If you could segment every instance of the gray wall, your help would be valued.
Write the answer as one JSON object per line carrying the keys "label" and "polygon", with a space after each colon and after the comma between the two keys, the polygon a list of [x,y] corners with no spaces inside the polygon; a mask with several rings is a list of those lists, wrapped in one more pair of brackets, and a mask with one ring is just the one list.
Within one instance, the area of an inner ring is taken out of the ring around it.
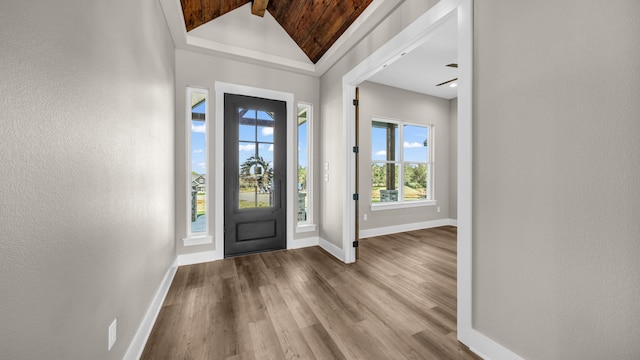
{"label": "gray wall", "polygon": [[[449,131],[450,117],[449,100],[391,87],[371,82],[365,82],[360,85],[360,167],[360,226],[360,230],[415,223],[440,219],[447,219],[449,212],[449,172],[450,136]],[[437,205],[414,208],[370,211],[371,207],[371,160],[372,156],[371,131],[372,117],[380,117],[434,126],[435,142],[433,167],[435,175],[434,187],[435,191],[434,195]],[[368,214],[368,222],[363,220],[363,214]],[[436,210],[437,206],[442,210],[439,214]]]}
{"label": "gray wall", "polygon": [[344,171],[346,165],[343,129],[342,77],[367,57],[435,4],[437,0],[406,0],[328,71],[320,78],[320,116],[321,163],[329,162],[330,172],[329,181],[321,183],[320,213],[321,211],[320,237],[342,249],[342,243],[343,219],[343,210],[345,206],[344,191],[345,184]]}
{"label": "gray wall", "polygon": [[475,2],[474,134],[474,325],[476,329],[527,359],[640,359],[640,86],[640,4],[637,0],[536,2],[493,0]]}
{"label": "gray wall", "polygon": [[[0,359],[122,359],[151,301],[174,257],[174,55],[172,42],[157,1],[22,1],[4,1],[0,13],[0,124],[0,289]],[[107,329],[115,317],[118,321],[116,345],[107,352]]]}
{"label": "gray wall", "polygon": [[[209,251],[215,248],[213,244],[185,247],[182,241],[187,232],[186,186],[184,174],[188,171],[185,161],[185,139],[185,89],[189,86],[209,89],[209,113],[212,119],[215,115],[215,81],[279,91],[293,93],[295,102],[301,101],[313,104],[314,114],[314,143],[319,144],[319,124],[320,120],[319,111],[319,79],[315,77],[299,74],[202,54],[184,50],[176,50],[176,57],[176,201],[175,232],[177,252],[181,254]],[[319,183],[320,163],[318,151],[316,149],[314,161],[315,172],[314,176],[315,184]],[[210,172],[215,168],[215,151],[214,146],[210,146],[209,154]],[[211,235],[215,234],[214,218],[215,210],[211,209],[210,225]],[[294,238],[301,238],[317,236],[317,232],[294,234]],[[316,199],[314,206],[315,222],[319,222],[319,203]],[[297,174],[289,174],[289,181],[297,182]],[[314,190],[315,199],[319,197],[318,185]],[[211,192],[211,201],[217,201]],[[293,148],[297,149],[297,142]],[[212,180],[209,186],[213,186]]]}
{"label": "gray wall", "polygon": [[450,129],[449,134],[450,136],[448,145],[450,150],[449,155],[449,182],[448,180],[449,188],[449,219],[457,219],[457,201],[458,197],[457,186],[458,146],[458,104],[457,97],[449,101],[449,116],[450,114],[449,123]]}

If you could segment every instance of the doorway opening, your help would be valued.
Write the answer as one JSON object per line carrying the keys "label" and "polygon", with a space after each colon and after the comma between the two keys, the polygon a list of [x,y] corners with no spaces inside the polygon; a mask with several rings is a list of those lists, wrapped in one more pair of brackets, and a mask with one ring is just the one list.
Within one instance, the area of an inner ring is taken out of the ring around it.
{"label": "doorway opening", "polygon": [[[419,46],[429,38],[435,29],[448,19],[453,18],[457,19],[458,71],[457,87],[458,97],[458,146],[457,187],[458,191],[457,212],[457,302],[457,323],[458,339],[465,344],[472,342],[474,334],[472,327],[472,246],[471,238],[472,214],[472,47],[473,43],[472,0],[443,0],[437,4],[366,59],[354,68],[343,77],[343,117],[346,121],[345,144],[345,166],[346,182],[344,198],[350,200],[351,194],[356,193],[355,155],[350,151],[355,141],[355,112],[351,102],[355,95],[355,88],[364,81],[401,57]],[[352,244],[355,240],[356,228],[356,201],[346,201],[345,205],[346,209],[343,221],[343,246],[345,263],[355,262],[356,253]]]}

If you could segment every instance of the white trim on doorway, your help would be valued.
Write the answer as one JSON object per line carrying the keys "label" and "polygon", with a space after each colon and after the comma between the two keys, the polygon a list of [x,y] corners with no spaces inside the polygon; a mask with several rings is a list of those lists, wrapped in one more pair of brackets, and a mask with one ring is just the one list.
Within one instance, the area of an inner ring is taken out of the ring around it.
{"label": "white trim on doorway", "polygon": [[287,125],[287,195],[286,228],[287,246],[292,243],[295,230],[294,211],[295,207],[294,200],[294,192],[296,181],[291,180],[298,177],[294,173],[294,166],[296,151],[294,151],[293,136],[295,130],[293,126],[296,122],[295,111],[294,94],[271,90],[215,81],[215,128],[214,133],[215,137],[215,181],[214,185],[215,191],[214,197],[215,207],[215,234],[214,238],[215,248],[215,259],[224,259],[224,149],[224,93],[235,94],[282,101],[286,101]]}
{"label": "white trim on doorway", "polygon": [[[344,198],[349,200],[355,191],[355,157],[351,150],[355,137],[355,111],[351,103],[357,85],[361,83],[390,63],[398,59],[405,53],[414,49],[428,39],[436,28],[447,19],[457,16],[458,26],[458,71],[459,75],[458,96],[458,231],[458,339],[469,346],[482,344],[475,335],[481,334],[472,330],[472,231],[472,171],[472,62],[473,32],[472,15],[473,7],[472,0],[442,0],[354,68],[343,77],[343,104],[345,155],[346,159],[344,171],[346,176],[344,190]],[[355,261],[355,250],[351,245],[355,237],[355,205],[353,201],[347,200],[345,206],[346,210],[343,221],[343,242],[344,260],[348,263]],[[474,348],[486,354],[481,348]]]}
{"label": "white trim on doorway", "polygon": [[360,230],[359,235],[359,239],[398,233],[418,230],[444,226],[455,226],[456,223],[455,220],[446,218],[447,219],[442,219],[427,221],[397,225],[373,228],[369,229]]}
{"label": "white trim on doorway", "polygon": [[344,256],[345,252],[340,248],[334,244],[325,239],[321,237],[319,239],[319,243],[318,245],[324,250],[343,262],[347,262]]}

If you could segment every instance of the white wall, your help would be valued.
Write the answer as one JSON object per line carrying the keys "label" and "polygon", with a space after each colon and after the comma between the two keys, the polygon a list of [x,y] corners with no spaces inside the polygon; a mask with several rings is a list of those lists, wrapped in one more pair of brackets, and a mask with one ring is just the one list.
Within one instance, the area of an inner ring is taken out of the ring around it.
{"label": "white wall", "polygon": [[635,0],[603,1],[517,2],[505,0],[475,1],[474,146],[474,328],[527,359],[640,359],[640,100],[640,3]]}
{"label": "white wall", "polygon": [[[0,13],[0,124],[0,294],[0,359],[122,359],[162,279],[174,258],[174,101],[174,67],[173,46],[158,3],[152,0],[134,1],[115,0],[21,1],[4,1]],[[118,320],[116,345],[107,352],[107,328],[114,318]]]}
{"label": "white wall", "polygon": [[[359,166],[360,219],[360,229],[363,230],[417,223],[434,220],[449,218],[449,185],[450,150],[449,143],[450,110],[448,100],[391,87],[371,82],[365,82],[360,85],[360,162]],[[371,166],[372,152],[371,125],[373,117],[378,117],[434,126],[434,153],[435,157],[432,165],[435,175],[434,184],[434,199],[438,201],[436,205],[414,208],[371,211]],[[368,221],[363,220],[363,214],[368,214]],[[440,207],[440,214],[436,211]]]}
{"label": "white wall", "polygon": [[[184,254],[215,250],[214,244],[185,247],[181,239],[185,238],[187,229],[186,186],[184,174],[188,171],[185,161],[185,90],[188,85],[209,89],[209,110],[210,118],[214,119],[215,111],[215,82],[217,81],[284,92],[293,93],[295,102],[301,101],[313,104],[314,114],[314,143],[319,144],[319,82],[318,78],[212,56],[184,50],[176,50],[176,57],[176,199],[175,234],[178,254]],[[209,152],[210,172],[215,168],[215,150],[212,145]],[[294,234],[294,239],[315,236],[319,235],[317,231],[298,234]],[[215,233],[214,220],[214,212],[212,208],[210,219],[211,236]],[[314,163],[317,170],[319,165],[319,152],[315,151]],[[288,174],[289,181],[297,182],[297,174]],[[319,183],[319,169],[314,174],[315,184]],[[314,214],[318,215],[319,205],[317,200],[314,207]],[[213,197],[213,189],[210,193],[211,202],[219,201]],[[315,190],[315,198],[319,198],[319,192]],[[316,215],[316,223],[320,221]],[[297,149],[297,142],[293,148]]]}
{"label": "white wall", "polygon": [[328,71],[320,78],[320,115],[321,163],[329,163],[329,181],[323,181],[321,186],[320,213],[321,211],[320,237],[341,249],[343,243],[342,239],[343,229],[343,211],[345,204],[344,194],[345,180],[343,175],[345,167],[345,146],[342,133],[343,129],[342,77],[377,49],[438,2],[434,0],[406,0]]}

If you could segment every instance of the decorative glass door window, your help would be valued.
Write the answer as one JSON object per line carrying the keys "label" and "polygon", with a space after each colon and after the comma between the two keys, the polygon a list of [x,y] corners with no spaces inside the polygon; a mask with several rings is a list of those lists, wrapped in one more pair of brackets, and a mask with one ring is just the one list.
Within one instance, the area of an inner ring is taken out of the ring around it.
{"label": "decorative glass door window", "polygon": [[274,130],[275,122],[273,113],[259,110],[239,108],[239,139],[238,143],[239,149],[239,198],[238,209],[273,207],[273,195],[274,185],[273,181],[274,151]]}

